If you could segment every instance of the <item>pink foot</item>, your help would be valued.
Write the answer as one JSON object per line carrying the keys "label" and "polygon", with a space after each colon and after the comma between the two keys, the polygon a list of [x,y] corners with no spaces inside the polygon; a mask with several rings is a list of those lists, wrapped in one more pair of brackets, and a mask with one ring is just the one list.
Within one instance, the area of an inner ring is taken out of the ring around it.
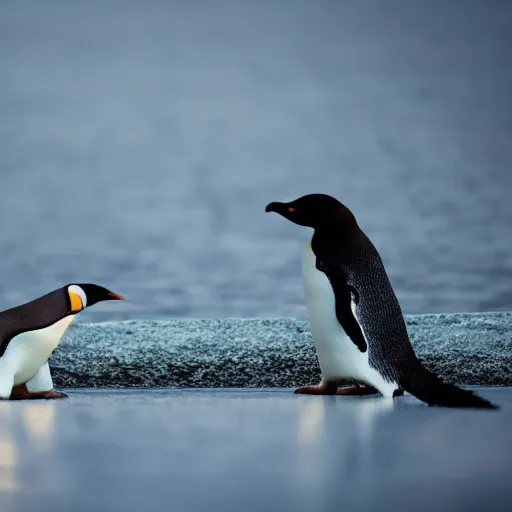
{"label": "pink foot", "polygon": [[361,396],[379,393],[376,389],[370,386],[362,385],[355,385],[353,386],[343,387],[338,389],[336,393],[337,395],[352,396]]}
{"label": "pink foot", "polygon": [[65,393],[59,392],[54,389],[48,391],[36,392],[31,392],[27,390],[26,384],[23,384],[13,387],[9,400],[14,400],[42,399],[58,399],[67,398],[67,395]]}
{"label": "pink foot", "polygon": [[320,395],[332,395],[336,394],[336,385],[318,385],[316,386],[309,386],[300,388],[295,390],[294,394]]}

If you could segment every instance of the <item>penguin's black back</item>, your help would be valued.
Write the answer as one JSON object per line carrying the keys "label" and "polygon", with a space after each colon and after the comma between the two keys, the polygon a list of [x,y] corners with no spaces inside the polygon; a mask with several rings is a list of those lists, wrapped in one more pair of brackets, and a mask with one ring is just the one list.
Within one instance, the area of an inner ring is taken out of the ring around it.
{"label": "penguin's black back", "polygon": [[371,341],[371,350],[369,350],[369,359],[371,366],[378,370],[386,379],[398,382],[400,370],[416,358],[408,336],[401,308],[392,287],[379,254],[373,244],[363,232],[359,231],[351,236],[343,239],[338,239],[316,232],[313,238],[312,247],[317,259],[328,268],[340,266],[346,276],[347,284],[358,292],[357,319],[367,339]]}
{"label": "penguin's black back", "polygon": [[0,312],[0,357],[3,356],[8,345],[11,340],[20,333],[41,329],[49,326],[60,320],[71,313],[69,297],[67,291],[67,286],[56,290],[25,304],[2,312]]}
{"label": "penguin's black back", "polygon": [[378,251],[369,239],[356,225],[352,230],[339,236],[332,232],[323,232],[315,231],[312,242],[312,248],[320,265],[327,269],[326,273],[329,277],[329,269],[341,268],[346,277],[347,284],[357,291],[357,320],[363,331],[368,344],[369,365],[376,369],[387,381],[399,383],[400,387],[429,404],[441,406],[495,408],[489,402],[478,397],[471,392],[443,382],[423,367],[416,355],[410,342],[403,314]]}

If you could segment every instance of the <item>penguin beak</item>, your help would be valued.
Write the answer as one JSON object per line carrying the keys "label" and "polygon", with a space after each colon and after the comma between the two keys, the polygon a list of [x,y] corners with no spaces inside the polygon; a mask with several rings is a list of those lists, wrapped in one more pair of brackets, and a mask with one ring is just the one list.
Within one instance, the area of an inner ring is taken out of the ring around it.
{"label": "penguin beak", "polygon": [[122,296],[113,292],[108,292],[105,300],[111,300],[122,301],[126,300],[125,297]]}
{"label": "penguin beak", "polygon": [[274,212],[282,214],[286,209],[286,205],[285,203],[275,202],[270,202],[266,207],[265,212]]}
{"label": "penguin beak", "polygon": [[291,222],[300,226],[308,227],[312,227],[307,218],[305,220],[304,215],[303,208],[298,206],[297,201],[293,201],[288,203],[280,202],[272,202],[267,205],[265,211],[268,212],[275,212]]}
{"label": "penguin beak", "polygon": [[291,215],[292,213],[293,215],[296,209],[293,205],[292,207],[292,203],[271,202],[273,203],[268,204],[265,210],[267,212],[275,212],[290,220],[294,221]]}

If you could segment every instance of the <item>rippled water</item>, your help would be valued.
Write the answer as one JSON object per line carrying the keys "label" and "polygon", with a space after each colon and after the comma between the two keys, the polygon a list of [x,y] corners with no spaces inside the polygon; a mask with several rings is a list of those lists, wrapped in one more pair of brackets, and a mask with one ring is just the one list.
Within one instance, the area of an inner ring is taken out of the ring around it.
{"label": "rippled water", "polygon": [[130,298],[126,304],[102,304],[83,314],[84,319],[285,315],[302,316],[305,312],[299,263],[309,232],[263,211],[271,200],[288,200],[309,192],[330,192],[349,206],[380,251],[405,312],[470,311],[512,309],[512,109],[510,92],[512,88],[512,4],[507,2],[327,1],[112,2],[7,1],[0,6],[0,310],[25,301],[72,281],[101,283]]}

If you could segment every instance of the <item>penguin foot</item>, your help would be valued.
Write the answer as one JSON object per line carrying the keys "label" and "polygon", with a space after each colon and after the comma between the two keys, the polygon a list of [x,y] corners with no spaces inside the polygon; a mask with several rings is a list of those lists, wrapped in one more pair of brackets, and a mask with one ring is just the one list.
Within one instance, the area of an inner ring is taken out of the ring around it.
{"label": "penguin foot", "polygon": [[380,392],[377,389],[371,386],[361,385],[355,385],[353,386],[343,387],[338,389],[336,393],[338,395],[351,396],[362,396],[372,394],[376,394]]}
{"label": "penguin foot", "polygon": [[48,399],[61,399],[68,398],[68,395],[62,392],[57,391],[54,389],[52,389],[48,391],[43,393],[44,394],[43,398]]}
{"label": "penguin foot", "polygon": [[60,399],[69,397],[65,393],[59,392],[53,389],[47,391],[33,392],[28,391],[26,384],[20,384],[20,385],[13,387],[9,400],[17,400],[40,399]]}
{"label": "penguin foot", "polygon": [[294,392],[294,394],[321,395],[332,395],[336,394],[336,386],[316,385],[318,386],[308,386],[297,389]]}

